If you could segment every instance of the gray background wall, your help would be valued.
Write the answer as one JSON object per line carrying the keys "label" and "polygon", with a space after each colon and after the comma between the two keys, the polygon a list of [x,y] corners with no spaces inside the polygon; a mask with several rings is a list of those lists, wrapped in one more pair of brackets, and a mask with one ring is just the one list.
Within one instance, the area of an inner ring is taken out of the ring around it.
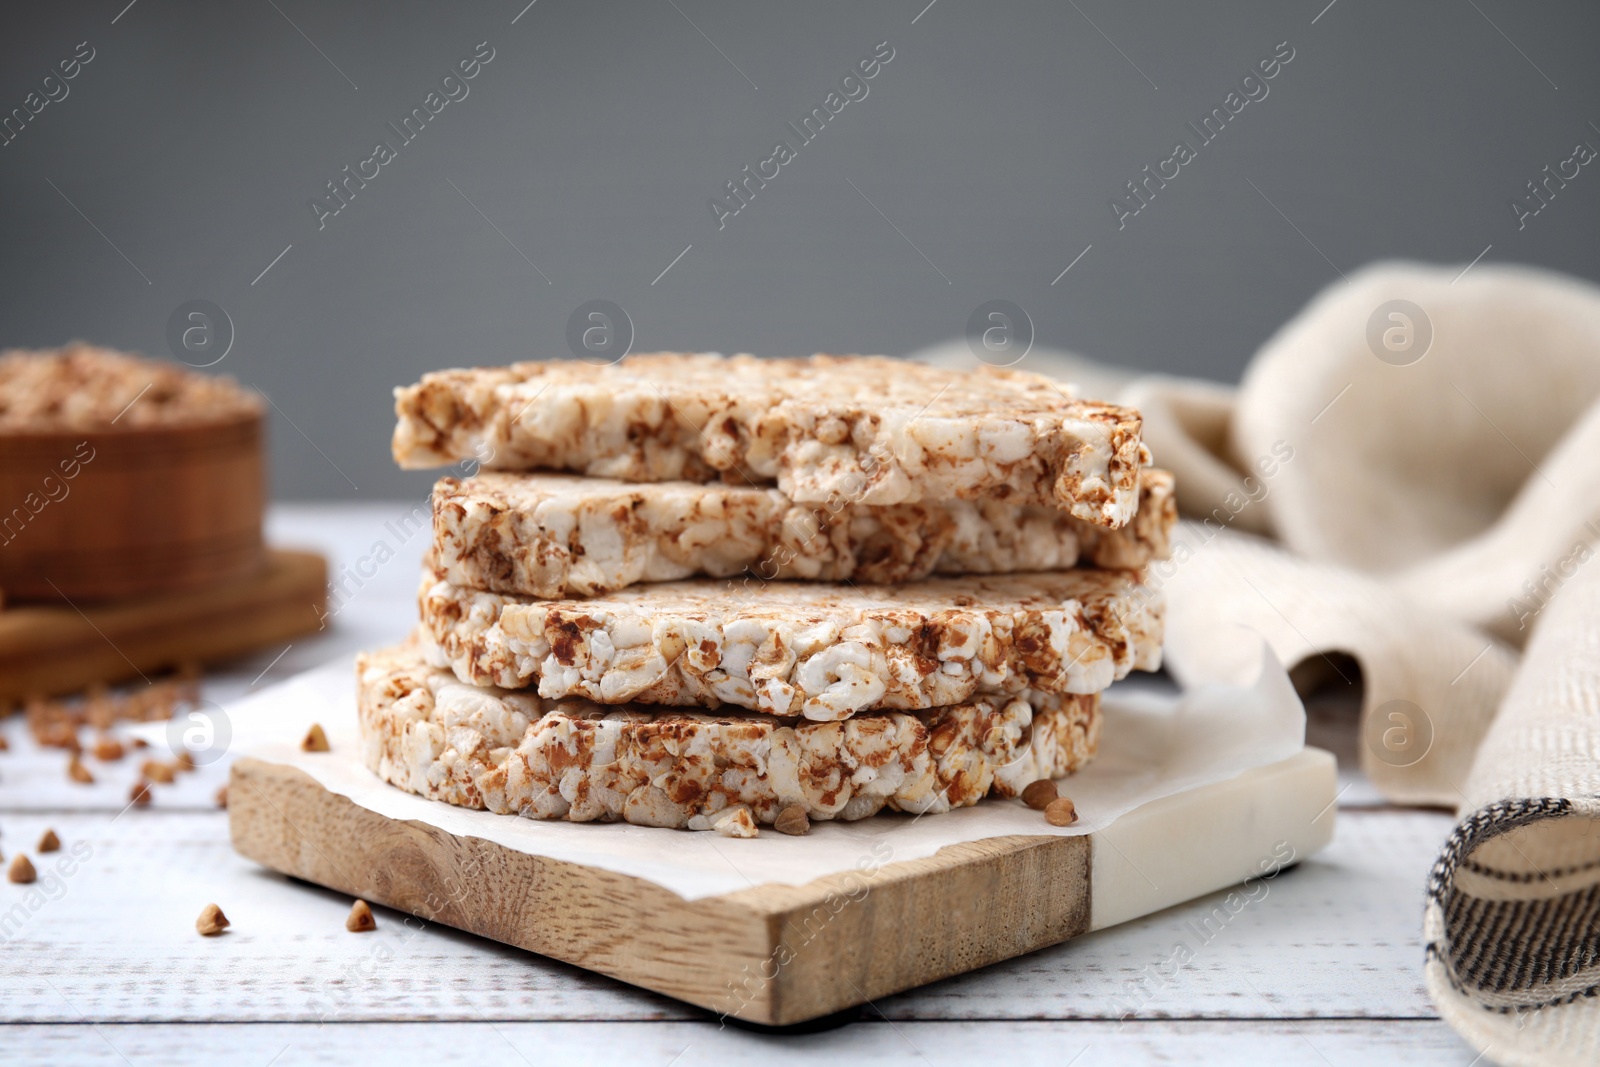
{"label": "gray background wall", "polygon": [[[1029,310],[1039,341],[1126,365],[1232,380],[1269,333],[1320,287],[1375,257],[1532,262],[1599,279],[1600,167],[1587,168],[1521,231],[1506,201],[1583,139],[1600,147],[1600,12],[1593,3],[1300,1],[1077,3],[938,1],[794,3],[544,0],[444,4],[103,0],[8,7],[0,38],[0,111],[10,111],[84,40],[95,59],[0,152],[0,344],[45,347],[76,337],[168,357],[167,318],[185,300],[211,299],[232,317],[236,343],[217,367],[272,397],[274,489],[279,498],[420,496],[429,477],[391,469],[389,388],[434,367],[563,355],[568,314],[592,297],[620,303],[636,325],[635,349],[906,352],[959,334],[976,304],[1003,297]],[[869,88],[720,232],[706,203],[746,164],[756,163],[881,40],[896,52]],[[1121,230],[1108,203],[1285,40],[1296,57],[1197,159]],[[323,229],[306,202],[361,158],[463,58],[486,40],[495,59]]]}

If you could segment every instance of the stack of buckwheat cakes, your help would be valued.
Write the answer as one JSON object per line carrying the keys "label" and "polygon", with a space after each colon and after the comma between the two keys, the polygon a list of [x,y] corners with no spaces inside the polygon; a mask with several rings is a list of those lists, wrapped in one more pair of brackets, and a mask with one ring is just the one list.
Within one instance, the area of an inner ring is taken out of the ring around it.
{"label": "stack of buckwheat cakes", "polygon": [[802,833],[812,820],[856,820],[884,810],[937,814],[1074,772],[1096,752],[1101,691],[1131,670],[1159,666],[1163,605],[1141,570],[1167,554],[1176,513],[1171,475],[1152,468],[1136,411],[1079,398],[1042,376],[1010,371],[955,372],[879,357],[783,359],[659,353],[604,366],[562,361],[432,373],[396,393],[395,459],[407,469],[475,461],[475,477],[440,479],[433,492],[433,539],[419,590],[420,627],[408,643],[360,658],[359,701],[365,761],[384,780],[430,799],[535,818],[632,823],[754,836],[761,824]]}

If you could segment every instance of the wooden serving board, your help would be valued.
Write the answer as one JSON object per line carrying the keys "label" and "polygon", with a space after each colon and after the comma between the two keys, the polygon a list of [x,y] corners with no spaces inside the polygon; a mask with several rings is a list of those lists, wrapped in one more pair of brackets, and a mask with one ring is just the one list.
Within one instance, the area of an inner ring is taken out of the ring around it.
{"label": "wooden serving board", "polygon": [[802,886],[766,885],[691,901],[648,881],[581,864],[530,855],[476,837],[456,836],[434,826],[379,815],[327,790],[298,768],[246,758],[233,764],[229,789],[229,828],[237,852],[285,874],[580,966],[751,1023],[776,1026],[800,1023],[1133,919],[1299,861],[1332,840],[1336,761],[1326,752],[1308,748],[1290,759],[1144,805],[1097,832],[1078,836],[1011,836],[947,847],[933,856],[822,878]]}
{"label": "wooden serving board", "polygon": [[0,701],[78,692],[90,684],[119,682],[193,663],[203,664],[227,659],[319,629],[326,602],[326,562],[319,554],[300,551],[270,550],[262,567],[246,577],[183,592],[152,595],[104,604],[68,603],[6,605],[0,612]]}

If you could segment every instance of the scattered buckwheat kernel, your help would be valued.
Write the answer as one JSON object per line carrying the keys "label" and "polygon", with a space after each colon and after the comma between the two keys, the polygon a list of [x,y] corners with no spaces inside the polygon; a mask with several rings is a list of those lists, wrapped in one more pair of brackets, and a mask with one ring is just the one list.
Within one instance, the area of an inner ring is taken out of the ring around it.
{"label": "scattered buckwheat kernel", "polygon": [[9,750],[9,742],[4,736],[0,736],[0,751],[4,751]]}
{"label": "scattered buckwheat kernel", "polygon": [[97,729],[104,730],[110,727],[117,717],[117,708],[104,684],[95,684],[87,688],[85,696],[85,708],[87,721]]}
{"label": "scattered buckwheat kernel", "polygon": [[345,925],[346,929],[351,932],[368,932],[376,930],[376,924],[375,919],[367,902],[361,899],[356,899],[353,904]]}
{"label": "scattered buckwheat kernel", "polygon": [[30,884],[36,881],[36,870],[25,854],[19,854],[12,859],[7,875],[9,881],[18,884]]}
{"label": "scattered buckwheat kernel", "polygon": [[779,832],[787,835],[798,836],[808,834],[810,827],[810,821],[803,806],[795,804],[783,809],[775,819],[774,828]]}
{"label": "scattered buckwheat kernel", "polygon": [[1075,806],[1068,797],[1059,797],[1048,804],[1044,809],[1045,819],[1053,826],[1068,826],[1074,824],[1078,819]]}
{"label": "scattered buckwheat kernel", "polygon": [[302,750],[308,752],[326,752],[330,750],[328,741],[322,726],[318,723],[313,723],[301,743]]}
{"label": "scattered buckwheat kernel", "polygon": [[83,764],[77,755],[73,755],[68,762],[67,774],[71,781],[81,784],[92,784],[95,780],[93,776]]}
{"label": "scattered buckwheat kernel", "polygon": [[110,762],[122,759],[125,754],[124,746],[117,739],[107,736],[100,736],[95,742],[92,749],[92,753],[96,759],[105,762]]}
{"label": "scattered buckwheat kernel", "polygon": [[218,807],[224,809],[228,808],[228,784],[224,784],[217,789],[215,796],[215,800]]}
{"label": "scattered buckwheat kernel", "polygon": [[173,764],[175,770],[183,772],[195,771],[196,766],[195,762],[191,753],[186,750],[178,754]]}
{"label": "scattered buckwheat kernel", "polygon": [[207,937],[219,935],[231,924],[218,905],[209,902],[203,909],[196,921],[195,926],[198,933]]}
{"label": "scattered buckwheat kernel", "polygon": [[146,749],[149,747],[149,743],[142,738],[135,738],[132,743],[135,749]]}
{"label": "scattered buckwheat kernel", "polygon": [[130,793],[130,801],[133,805],[143,807],[148,806],[153,799],[149,783],[141,780],[134,785]]}
{"label": "scattered buckwheat kernel", "polygon": [[172,784],[175,779],[175,774],[170,764],[154,760],[145,760],[141,767],[141,775],[149,781],[164,784]]}
{"label": "scattered buckwheat kernel", "polygon": [[54,830],[47,828],[38,842],[37,849],[40,853],[46,853],[58,851],[62,845]]}
{"label": "scattered buckwheat kernel", "polygon": [[1058,797],[1058,790],[1054,781],[1047,779],[1041,779],[1033,782],[1022,791],[1021,798],[1028,807],[1037,810],[1045,810],[1048,805]]}

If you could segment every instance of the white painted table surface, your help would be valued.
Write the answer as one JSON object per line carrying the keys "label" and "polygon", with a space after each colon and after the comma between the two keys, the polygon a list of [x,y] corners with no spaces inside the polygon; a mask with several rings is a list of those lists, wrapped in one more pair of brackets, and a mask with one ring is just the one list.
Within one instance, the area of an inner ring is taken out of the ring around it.
{"label": "white painted table surface", "polygon": [[[1190,927],[1217,905],[1220,893],[1138,921],[872,1004],[851,1024],[822,1033],[777,1036],[721,1026],[704,1012],[563,964],[379,908],[376,934],[346,933],[347,898],[273,874],[234,854],[212,794],[225,777],[226,760],[157,790],[153,806],[122,812],[136,763],[88,764],[100,780],[91,787],[68,782],[61,752],[37,750],[17,717],[0,725],[12,748],[0,755],[0,851],[29,853],[45,827],[55,828],[66,848],[38,863],[90,850],[78,869],[28,888],[0,882],[0,1063],[223,1064],[384,1063],[668,1064],[841,1062],[1117,1064],[1139,1062],[1470,1065],[1478,1054],[1438,1019],[1421,983],[1420,919],[1425,875],[1452,822],[1446,814],[1386,807],[1350,767],[1354,765],[1353,709],[1314,715],[1312,741],[1337,750],[1344,774],[1335,843],[1288,872],[1202,946]],[[206,696],[221,701],[354,649],[395,641],[411,623],[422,532],[403,540],[407,504],[276,506],[269,522],[274,543],[324,550],[335,576],[352,568],[328,632],[265,652],[207,677]],[[235,925],[220,939],[196,936],[193,919],[215,900]],[[1196,949],[1187,965],[1169,966],[1180,938]]]}

